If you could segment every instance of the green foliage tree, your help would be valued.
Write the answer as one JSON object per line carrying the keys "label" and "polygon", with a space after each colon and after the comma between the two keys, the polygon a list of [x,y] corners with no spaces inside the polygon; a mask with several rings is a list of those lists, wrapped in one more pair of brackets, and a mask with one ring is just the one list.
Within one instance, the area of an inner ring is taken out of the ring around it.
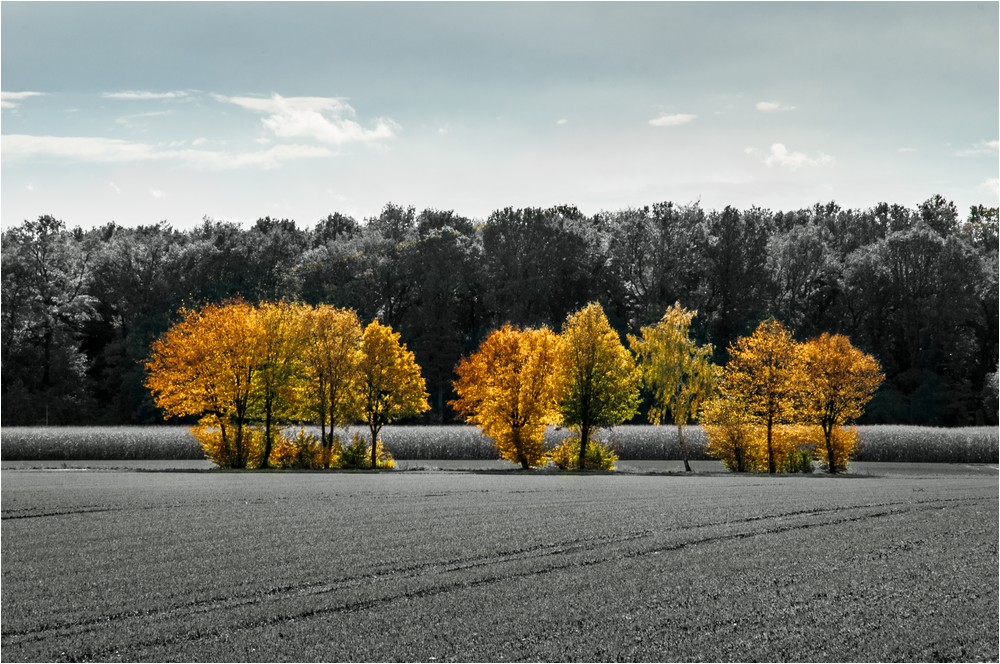
{"label": "green foliage tree", "polygon": [[617,332],[611,327],[599,303],[593,302],[568,317],[561,332],[560,380],[562,384],[562,394],[559,405],[564,425],[580,431],[579,468],[585,468],[588,443],[595,429],[617,425],[631,418],[637,412],[641,374],[631,355],[622,344]]}
{"label": "green foliage tree", "polygon": [[638,359],[645,385],[653,394],[653,403],[648,414],[650,421],[657,426],[669,413],[678,429],[678,436],[684,455],[684,465],[687,472],[691,471],[688,448],[683,436],[684,426],[697,416],[704,402],[713,395],[716,379],[716,369],[711,360],[714,351],[711,345],[698,346],[690,336],[691,322],[698,312],[687,310],[677,302],[667,310],[657,325],[641,328],[641,337],[629,336],[629,342]]}

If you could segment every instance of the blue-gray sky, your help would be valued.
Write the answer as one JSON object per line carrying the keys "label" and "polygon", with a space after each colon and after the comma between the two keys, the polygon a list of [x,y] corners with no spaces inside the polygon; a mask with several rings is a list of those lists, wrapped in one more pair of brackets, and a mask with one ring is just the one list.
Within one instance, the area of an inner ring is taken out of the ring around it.
{"label": "blue-gray sky", "polygon": [[834,199],[844,207],[867,207],[882,201],[912,206],[939,192],[966,212],[970,204],[998,205],[998,3],[417,3],[64,3],[4,1],[0,6],[2,113],[2,226],[50,213],[73,225],[153,223],[164,219],[181,228],[198,223],[203,216],[249,222],[266,215],[292,218],[307,226],[335,210],[364,219],[390,203],[447,209],[478,219],[501,207],[576,204],[587,214],[668,200],[720,209],[726,205],[791,210]]}

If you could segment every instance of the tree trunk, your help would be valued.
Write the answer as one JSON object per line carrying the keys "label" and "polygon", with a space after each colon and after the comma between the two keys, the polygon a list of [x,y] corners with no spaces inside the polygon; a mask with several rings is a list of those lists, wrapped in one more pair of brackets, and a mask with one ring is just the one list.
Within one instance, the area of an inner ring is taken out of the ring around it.
{"label": "tree trunk", "polygon": [[332,440],[328,443],[326,432],[326,419],[324,414],[321,417],[321,439],[320,439],[323,457],[322,464],[324,470],[329,468],[330,455],[332,446]]}
{"label": "tree trunk", "polygon": [[521,465],[523,470],[527,470],[530,468],[528,461],[524,452],[520,433],[520,429],[514,429],[513,435],[515,446],[517,452],[518,460]]}
{"label": "tree trunk", "polygon": [[589,441],[590,428],[585,420],[581,427],[581,439],[578,463],[578,468],[582,471],[585,467],[585,462],[586,452]]}
{"label": "tree trunk", "polygon": [[835,463],[835,458],[832,443],[832,426],[828,427],[824,425],[823,427],[828,458],[828,472],[834,475],[837,471]]}
{"label": "tree trunk", "polygon": [[768,454],[768,470],[769,474],[776,474],[776,467],[772,439],[773,417],[768,415],[766,438]]}
{"label": "tree trunk", "polygon": [[678,423],[678,438],[681,444],[681,448],[683,457],[685,472],[693,472],[689,463],[689,452],[687,444],[683,436],[683,425]]}
{"label": "tree trunk", "polygon": [[377,468],[377,435],[380,428],[373,424],[369,426],[371,434],[371,466],[373,470]]}
{"label": "tree trunk", "polygon": [[265,399],[265,440],[263,456],[260,466],[261,470],[269,467],[269,458],[272,447],[271,429],[272,419],[272,404],[270,399]]}

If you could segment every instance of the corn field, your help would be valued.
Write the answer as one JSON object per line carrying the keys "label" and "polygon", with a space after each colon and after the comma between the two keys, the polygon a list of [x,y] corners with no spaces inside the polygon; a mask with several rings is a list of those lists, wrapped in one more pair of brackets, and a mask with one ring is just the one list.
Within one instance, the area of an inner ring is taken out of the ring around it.
{"label": "corn field", "polygon": [[[203,459],[204,454],[186,426],[116,427],[0,427],[0,458],[5,461],[36,460],[158,460]],[[854,461],[986,463],[998,463],[998,427],[935,428],[897,425],[859,426],[859,444]],[[420,460],[458,460],[497,459],[497,454],[490,440],[473,426],[386,426],[380,436],[395,459]],[[683,458],[676,426],[626,425],[598,432],[596,438],[609,446],[624,460],[677,460]],[[692,460],[709,459],[705,451],[706,438],[700,426],[685,427],[684,437]],[[546,435],[546,445],[552,448],[571,433],[566,429],[550,428]],[[336,432],[347,440],[355,432],[368,436],[365,427],[350,427]],[[308,432],[319,434],[314,427],[305,427]],[[294,433],[298,427],[288,427],[287,432]]]}

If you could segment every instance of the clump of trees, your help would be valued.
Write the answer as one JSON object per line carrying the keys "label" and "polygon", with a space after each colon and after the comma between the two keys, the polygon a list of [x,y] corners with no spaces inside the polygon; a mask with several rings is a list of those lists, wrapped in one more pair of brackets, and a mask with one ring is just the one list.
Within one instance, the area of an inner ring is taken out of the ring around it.
{"label": "clump of trees", "polygon": [[[550,461],[564,468],[613,468],[615,453],[592,439],[597,430],[624,422],[635,413],[644,383],[652,400],[648,416],[655,425],[668,418],[677,426],[683,442],[683,427],[700,416],[708,435],[709,451],[734,471],[792,472],[812,469],[814,457],[831,473],[845,470],[856,443],[856,430],[847,427],[860,416],[884,377],[873,357],[853,347],[845,336],[825,334],[798,344],[784,325],[772,319],[762,322],[752,334],[738,339],[729,349],[730,361],[722,368],[711,363],[712,346],[696,344],[689,331],[697,313],[674,303],[655,326],[642,327],[640,337],[628,336],[634,356],[624,347],[597,302],[569,315],[559,336],[546,328],[521,330],[509,324],[490,334],[477,351],[458,364],[456,390],[461,397],[452,405],[495,442],[501,458],[516,462],[526,469]],[[575,433],[550,451],[542,445],[546,425],[566,426]],[[692,471],[685,452],[685,471]]]}
{"label": "clump of trees", "polygon": [[[599,303],[591,303],[567,318],[561,333],[557,335],[548,328],[520,329],[508,324],[490,334],[476,351],[458,365],[455,389],[459,396],[452,404],[468,422],[478,425],[495,443],[501,458],[520,464],[525,469],[550,461],[562,468],[591,468],[611,470],[617,458],[613,452],[593,439],[595,430],[622,423],[634,415],[639,399],[639,378],[634,361],[608,322]],[[570,428],[576,435],[565,440],[555,450],[546,450],[543,441],[546,426],[555,424]]]}
{"label": "clump of trees", "polygon": [[784,471],[811,470],[811,461],[816,456],[831,474],[844,470],[857,442],[856,430],[846,426],[860,417],[884,378],[877,361],[852,345],[846,336],[825,334],[798,344],[784,325],[772,319],[760,323],[752,335],[739,339],[730,349],[730,362],[723,368],[717,392],[705,406],[702,416],[709,442],[708,451],[735,471]]}
{"label": "clump of trees", "polygon": [[[199,417],[194,432],[210,459],[222,467],[237,468],[280,466],[334,467],[343,465],[374,468],[393,465],[391,457],[383,448],[377,434],[385,424],[429,409],[424,381],[413,355],[391,328],[374,321],[363,330],[354,311],[282,301],[254,305],[241,299],[179,311],[179,320],[152,344],[150,358],[145,362],[146,384],[157,406],[169,417]],[[345,448],[333,430],[355,421],[363,421],[372,433],[369,444],[357,437]],[[319,439],[302,431],[290,436],[282,430],[287,422],[316,421],[322,431]]]}

